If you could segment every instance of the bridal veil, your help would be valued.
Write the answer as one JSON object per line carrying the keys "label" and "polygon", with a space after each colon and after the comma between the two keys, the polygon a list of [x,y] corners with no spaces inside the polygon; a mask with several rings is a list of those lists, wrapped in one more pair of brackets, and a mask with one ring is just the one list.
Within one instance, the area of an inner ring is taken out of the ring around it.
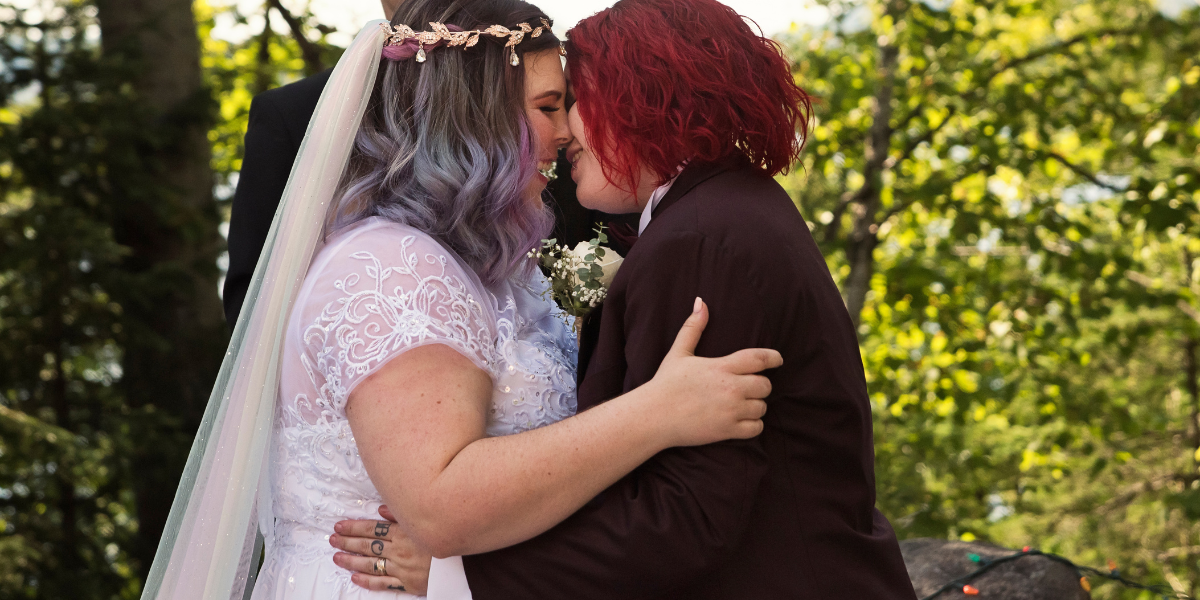
{"label": "bridal veil", "polygon": [[386,33],[379,20],[367,24],[342,56],[325,87],[297,157],[262,252],[205,413],[194,442],[142,596],[142,600],[241,599],[252,579],[251,568],[257,566],[260,549],[255,541],[259,527],[269,544],[273,527],[269,493],[262,493],[279,384],[279,373],[284,334],[292,306],[323,232],[326,212],[345,169],[373,89]]}

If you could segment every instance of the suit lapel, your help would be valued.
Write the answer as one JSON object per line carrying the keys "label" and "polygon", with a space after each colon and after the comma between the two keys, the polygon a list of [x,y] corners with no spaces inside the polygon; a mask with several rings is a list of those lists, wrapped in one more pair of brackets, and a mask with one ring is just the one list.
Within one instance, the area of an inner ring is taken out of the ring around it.
{"label": "suit lapel", "polygon": [[579,332],[579,347],[577,369],[577,387],[581,385],[586,375],[588,366],[600,337],[600,325],[605,304],[602,302],[582,318],[582,326]]}
{"label": "suit lapel", "polygon": [[[585,406],[583,390],[591,360],[599,348],[603,330],[602,319],[620,319],[623,306],[615,307],[610,306],[614,301],[623,302],[624,294],[610,293],[609,298],[584,318],[580,339],[579,363],[577,369],[577,383],[580,390],[580,410],[585,410],[595,403],[589,403]],[[656,218],[697,186],[721,173],[748,165],[748,160],[739,155],[713,162],[692,162],[682,171],[670,190],[653,211],[652,216]],[[624,373],[611,373],[609,368],[603,368],[604,374],[592,373],[606,380],[589,382],[593,388],[597,386],[605,390],[601,395],[605,400],[611,397],[608,388],[612,387],[619,395]],[[603,351],[610,354],[624,355],[624,347],[615,347],[610,339]],[[613,366],[620,361],[604,361]],[[655,225],[653,219],[647,230]],[[607,381],[615,376],[617,380]],[[610,327],[620,327],[609,323]]]}

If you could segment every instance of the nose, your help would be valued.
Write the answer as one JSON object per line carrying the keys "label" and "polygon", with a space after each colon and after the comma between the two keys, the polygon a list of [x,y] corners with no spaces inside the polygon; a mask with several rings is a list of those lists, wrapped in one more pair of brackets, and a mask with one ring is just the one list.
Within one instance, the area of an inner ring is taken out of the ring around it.
{"label": "nose", "polygon": [[577,152],[582,149],[582,145],[579,139],[572,137],[572,139],[568,145],[566,149],[566,154],[569,159],[572,156]]}
{"label": "nose", "polygon": [[560,148],[565,148],[572,144],[575,139],[570,129],[568,120],[565,114],[566,111],[558,111],[554,120],[554,135],[555,147]]}

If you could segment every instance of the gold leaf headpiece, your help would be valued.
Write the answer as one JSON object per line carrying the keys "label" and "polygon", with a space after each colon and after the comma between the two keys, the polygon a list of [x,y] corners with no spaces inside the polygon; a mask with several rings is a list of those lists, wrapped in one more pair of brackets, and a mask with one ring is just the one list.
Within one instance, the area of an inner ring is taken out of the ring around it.
{"label": "gold leaf headpiece", "polygon": [[[501,25],[493,25],[483,30],[464,31],[457,27],[437,22],[429,22],[432,30],[417,32],[407,25],[401,24],[390,26],[386,24],[380,25],[388,35],[385,41],[384,55],[393,60],[402,60],[414,56],[418,62],[424,62],[426,58],[425,47],[434,48],[444,45],[452,47],[471,48],[479,42],[481,36],[486,35],[498,38],[508,38],[505,47],[510,50],[510,64],[517,67],[521,62],[515,48],[527,36],[535,39],[551,29],[551,23],[542,17],[540,27],[534,28],[527,23],[522,23],[511,29]],[[412,53],[395,48],[390,53],[387,47],[409,47],[405,50],[416,47]]]}

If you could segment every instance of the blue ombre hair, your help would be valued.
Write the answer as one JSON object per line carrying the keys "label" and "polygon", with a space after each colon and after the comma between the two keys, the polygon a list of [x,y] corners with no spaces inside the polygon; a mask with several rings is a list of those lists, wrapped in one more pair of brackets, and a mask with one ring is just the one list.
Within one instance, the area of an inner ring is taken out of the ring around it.
{"label": "blue ombre hair", "polygon": [[[527,186],[536,173],[537,161],[524,106],[525,67],[512,67],[504,38],[481,37],[479,44],[469,49],[443,47],[428,51],[426,62],[382,60],[375,87],[336,200],[329,208],[325,230],[332,231],[374,215],[423,230],[452,250],[488,285],[531,270],[526,256],[553,228],[553,213],[542,203],[526,196]],[[420,32],[431,20],[472,30],[500,24],[513,29],[520,23],[535,25],[547,16],[539,9],[519,0],[405,0],[393,18],[392,24],[406,24]],[[556,48],[560,41],[549,31],[536,38],[526,37],[517,47],[518,55]]]}

